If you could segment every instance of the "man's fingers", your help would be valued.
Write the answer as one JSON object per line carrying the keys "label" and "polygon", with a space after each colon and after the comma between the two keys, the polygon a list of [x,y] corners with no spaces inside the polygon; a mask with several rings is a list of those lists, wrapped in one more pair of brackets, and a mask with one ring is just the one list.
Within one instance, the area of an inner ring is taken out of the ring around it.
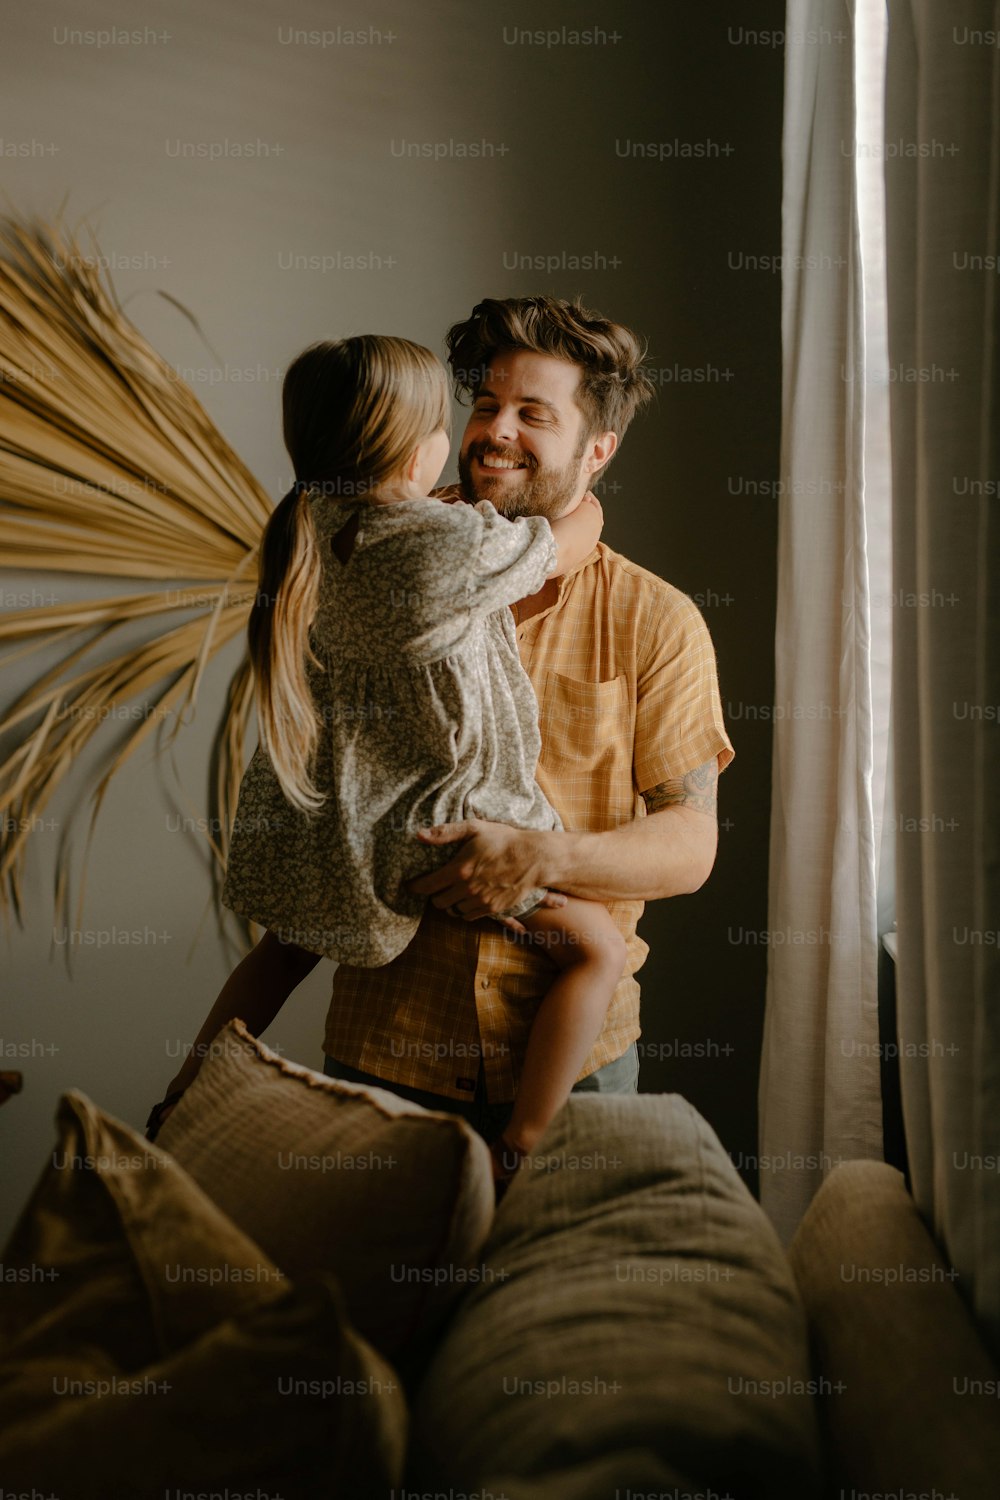
{"label": "man's fingers", "polygon": [[467,820],[462,822],[431,826],[426,828],[420,828],[416,830],[417,837],[426,842],[435,843],[447,843],[472,837],[475,830]]}
{"label": "man's fingers", "polygon": [[543,906],[553,908],[561,907],[566,905],[568,899],[566,895],[560,892],[551,890],[546,892],[541,904]]}
{"label": "man's fingers", "polygon": [[456,886],[455,861],[450,861],[437,869],[412,879],[408,883],[410,890],[417,894],[435,897],[445,893],[458,891],[458,895],[453,895],[451,899],[456,900],[468,895],[467,889]]}
{"label": "man's fingers", "polygon": [[[468,921],[474,921],[493,916],[494,912],[490,905],[475,897],[470,897],[467,890],[464,886],[452,886],[432,897],[432,904],[441,909],[449,911],[455,916]],[[564,904],[565,896],[558,901],[551,904],[557,905]]]}
{"label": "man's fingers", "polygon": [[[453,866],[460,854],[456,853],[454,860],[450,860],[435,870],[414,878],[407,882],[410,891],[419,895],[434,896],[452,889],[455,876]],[[441,845],[465,840],[472,836],[475,830],[467,820],[457,823],[439,825],[415,830],[417,837],[426,844]]]}
{"label": "man's fingers", "polygon": [[463,885],[450,884],[443,890],[432,896],[432,903],[436,906],[443,909],[453,906],[460,902],[469,900],[468,889]]}
{"label": "man's fingers", "polygon": [[[455,915],[463,918],[468,921],[474,921],[489,917],[512,927],[513,930],[524,933],[528,930],[515,918],[502,918],[487,904],[477,901],[475,905],[469,905],[469,898],[464,899],[460,898],[452,907]],[[556,906],[565,904],[565,897],[558,901],[548,903]]]}

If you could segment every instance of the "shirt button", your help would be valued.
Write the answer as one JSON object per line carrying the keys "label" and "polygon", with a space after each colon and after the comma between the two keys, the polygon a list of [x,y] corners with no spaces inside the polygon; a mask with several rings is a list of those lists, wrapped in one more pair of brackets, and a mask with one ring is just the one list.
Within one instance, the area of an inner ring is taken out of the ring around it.
{"label": "shirt button", "polygon": [[483,977],[480,982],[483,989],[488,988],[490,984],[490,980],[489,977]]}

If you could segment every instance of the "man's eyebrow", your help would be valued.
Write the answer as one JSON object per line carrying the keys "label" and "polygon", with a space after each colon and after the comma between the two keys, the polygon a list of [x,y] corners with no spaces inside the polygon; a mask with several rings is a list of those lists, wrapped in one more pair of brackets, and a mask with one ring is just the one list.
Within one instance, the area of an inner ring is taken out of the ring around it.
{"label": "man's eyebrow", "polygon": [[[527,395],[517,399],[519,405],[531,405],[544,407],[557,416],[560,410],[554,403],[540,396]],[[498,399],[496,391],[485,385],[481,385],[475,392],[476,400],[484,395],[493,399]]]}

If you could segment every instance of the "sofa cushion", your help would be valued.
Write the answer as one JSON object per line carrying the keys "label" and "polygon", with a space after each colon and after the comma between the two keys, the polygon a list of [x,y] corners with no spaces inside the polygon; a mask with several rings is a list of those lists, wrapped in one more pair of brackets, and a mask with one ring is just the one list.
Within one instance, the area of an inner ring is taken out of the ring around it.
{"label": "sofa cushion", "polygon": [[453,1320],[416,1396],[412,1482],[439,1488],[455,1484],[541,1499],[606,1500],[615,1491],[700,1492],[804,1500],[817,1490],[817,1437],[804,1320],[787,1262],[773,1231],[707,1123],[678,1095],[578,1095],[569,1098],[499,1208],[483,1254],[483,1272]]}
{"label": "sofa cushion", "polygon": [[467,1284],[467,1274],[492,1222],[494,1197],[488,1151],[484,1141],[455,1115],[428,1111],[389,1092],[335,1079],[283,1059],[252,1036],[239,1020],[220,1031],[197,1077],[166,1122],[157,1139],[225,1212],[292,1277],[326,1269],[337,1274],[353,1325],[389,1358],[396,1358],[411,1344],[422,1347]]}
{"label": "sofa cushion", "polygon": [[406,1408],[394,1372],[350,1328],[333,1277],[298,1288],[213,1205],[172,1159],[74,1090],[59,1101],[57,1147],[4,1250],[0,1297],[0,1468],[7,1489],[80,1500],[163,1495],[167,1485],[189,1490],[240,1482],[297,1497],[326,1495],[339,1476],[350,1488],[361,1466],[371,1477],[372,1496],[399,1479],[405,1440]]}
{"label": "sofa cushion", "polygon": [[831,1442],[831,1467],[842,1492],[935,1493],[972,1497],[996,1495],[1000,1468],[1000,1375],[957,1288],[956,1275],[934,1242],[900,1174],[886,1163],[858,1160],[837,1166],[821,1186],[796,1232],[788,1253],[810,1321],[816,1368],[823,1381],[823,1418]]}

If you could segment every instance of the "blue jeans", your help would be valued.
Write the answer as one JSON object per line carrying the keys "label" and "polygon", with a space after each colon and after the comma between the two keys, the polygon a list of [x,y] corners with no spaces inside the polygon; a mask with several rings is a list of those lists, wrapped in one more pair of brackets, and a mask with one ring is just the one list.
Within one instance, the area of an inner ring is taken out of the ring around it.
{"label": "blue jeans", "polygon": [[[431,1110],[455,1113],[467,1121],[488,1143],[492,1143],[505,1129],[513,1110],[513,1101],[502,1103],[490,1103],[486,1097],[484,1065],[480,1063],[475,1094],[469,1101],[439,1095],[400,1084],[357,1069],[325,1054],[323,1071],[328,1076],[387,1089],[401,1097]],[[634,1041],[620,1057],[578,1081],[573,1087],[574,1092],[636,1093],[638,1089],[638,1060],[637,1047]]]}

